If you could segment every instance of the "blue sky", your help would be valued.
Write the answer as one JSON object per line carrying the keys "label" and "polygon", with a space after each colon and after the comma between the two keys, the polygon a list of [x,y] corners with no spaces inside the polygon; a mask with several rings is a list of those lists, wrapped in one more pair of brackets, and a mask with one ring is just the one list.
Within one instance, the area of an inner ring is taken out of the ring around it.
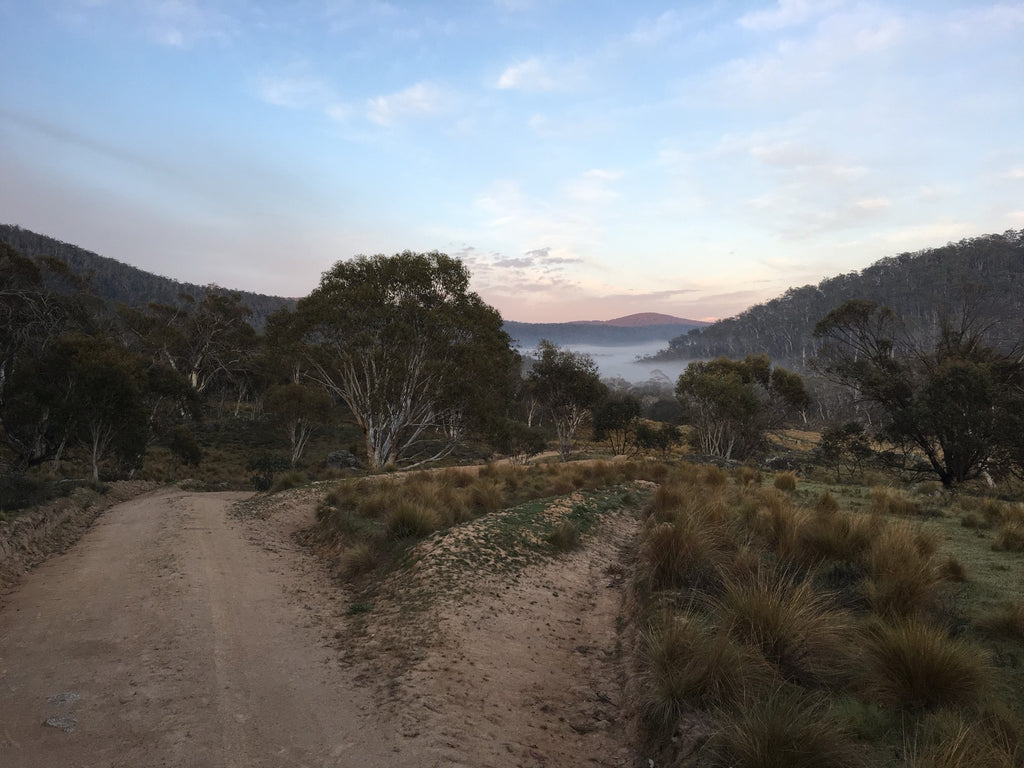
{"label": "blue sky", "polygon": [[866,266],[881,257],[1024,224],[1024,3],[801,0],[690,3],[511,0],[436,2],[197,0],[0,0],[0,218],[179,280],[293,296],[306,295],[335,261],[360,254],[439,250],[465,259],[477,291],[511,320],[605,319],[645,310],[698,318],[727,316],[798,285]]}

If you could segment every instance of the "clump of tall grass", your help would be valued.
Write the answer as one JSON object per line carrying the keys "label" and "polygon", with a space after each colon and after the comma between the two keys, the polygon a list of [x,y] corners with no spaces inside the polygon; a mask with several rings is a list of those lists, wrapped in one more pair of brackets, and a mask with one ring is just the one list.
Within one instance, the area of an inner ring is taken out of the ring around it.
{"label": "clump of tall grass", "polygon": [[851,768],[862,765],[862,754],[855,742],[835,720],[823,699],[780,688],[770,695],[754,698],[743,706],[727,714],[723,727],[714,737],[712,744],[719,760],[714,764],[738,768],[820,768],[827,765],[836,768]]}
{"label": "clump of tall grass", "polygon": [[729,529],[724,525],[698,514],[679,514],[673,521],[658,523],[652,519],[647,528],[640,549],[641,568],[648,586],[652,591],[702,586],[709,587],[720,579],[719,570],[733,544]]}
{"label": "clump of tall grass", "polygon": [[721,626],[727,627],[736,640],[755,648],[786,677],[806,685],[837,684],[849,678],[849,640],[854,624],[851,615],[837,608],[829,594],[816,590],[810,580],[800,580],[791,574],[762,567],[751,578],[731,577],[726,579],[722,592],[715,604],[715,613]]}
{"label": "clump of tall grass", "polygon": [[884,616],[908,616],[934,609],[938,598],[939,574],[931,558],[937,546],[934,538],[904,522],[885,525],[875,538],[865,557],[868,576],[864,586],[865,596],[873,611]]}
{"label": "clump of tall grass", "polygon": [[385,523],[385,531],[388,539],[422,538],[432,533],[440,528],[440,522],[434,510],[414,499],[402,499],[396,500],[392,507],[387,512]]}
{"label": "clump of tall grass", "polygon": [[977,718],[958,711],[941,710],[927,716],[913,735],[905,735],[905,749],[907,768],[973,768],[978,765],[987,768],[1016,768],[1019,764],[1019,747],[1014,738],[1005,732],[998,723],[987,717]]}
{"label": "clump of tall grass", "polygon": [[571,520],[563,520],[556,524],[546,537],[546,541],[558,552],[567,552],[578,548],[580,544],[580,531],[578,526]]}
{"label": "clump of tall grass", "polygon": [[862,686],[866,695],[884,705],[902,709],[932,709],[946,706],[967,707],[984,701],[991,694],[992,670],[986,654],[979,648],[959,639],[949,637],[946,631],[915,616],[890,622],[875,622],[864,631],[863,648],[865,665]]}
{"label": "clump of tall grass", "polygon": [[797,484],[797,478],[795,472],[789,471],[776,474],[773,481],[773,486],[777,489],[784,492],[791,492],[796,490]]}
{"label": "clump of tall grass", "polygon": [[641,697],[639,708],[645,726],[653,735],[670,733],[687,707],[723,706],[735,703],[744,690],[767,682],[771,676],[770,669],[762,661],[734,643],[726,631],[711,626],[692,611],[664,619],[659,625],[650,628],[641,635],[640,669]]}
{"label": "clump of tall grass", "polygon": [[926,514],[924,507],[917,501],[910,498],[904,493],[896,489],[883,486],[875,486],[871,491],[869,512],[872,514],[896,516],[921,516]]}
{"label": "clump of tall grass", "polygon": [[371,542],[359,541],[341,552],[338,562],[338,571],[343,575],[349,578],[354,578],[374,570],[381,563],[381,555]]}
{"label": "clump of tall grass", "polygon": [[824,515],[830,515],[838,511],[840,507],[839,503],[827,488],[816,501],[814,505],[815,512]]}
{"label": "clump of tall grass", "polygon": [[995,540],[992,544],[992,549],[996,551],[1015,552],[1024,552],[1024,523],[1016,520],[1007,520],[1002,526],[996,534]]}
{"label": "clump of tall grass", "polygon": [[980,617],[977,622],[978,627],[989,634],[1015,640],[1024,640],[1024,602],[1016,600],[1004,604],[998,609]]}
{"label": "clump of tall grass", "polygon": [[743,465],[734,470],[734,477],[738,486],[760,486],[763,481],[763,476],[761,471],[755,467]]}

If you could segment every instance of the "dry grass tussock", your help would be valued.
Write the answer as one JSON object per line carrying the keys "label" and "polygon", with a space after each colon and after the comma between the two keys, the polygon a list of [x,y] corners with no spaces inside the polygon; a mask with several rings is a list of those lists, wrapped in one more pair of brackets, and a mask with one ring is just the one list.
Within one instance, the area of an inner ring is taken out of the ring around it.
{"label": "dry grass tussock", "polygon": [[925,509],[919,501],[912,499],[904,493],[896,489],[883,486],[877,486],[871,489],[870,510],[871,514],[884,515],[915,517],[927,514]]}
{"label": "dry grass tussock", "polygon": [[797,484],[797,478],[794,472],[789,471],[776,474],[773,481],[773,486],[777,489],[784,492],[791,492],[796,490]]}
{"label": "dry grass tussock", "polygon": [[727,627],[733,638],[758,650],[784,677],[810,687],[840,685],[852,677],[852,662],[849,639],[855,626],[854,617],[836,606],[831,596],[815,589],[811,581],[798,579],[792,574],[763,567],[751,578],[729,578],[715,605],[718,626]]}
{"label": "dry grass tussock", "polygon": [[990,712],[972,716],[959,711],[941,710],[925,718],[918,732],[906,736],[904,751],[907,756],[907,768],[974,768],[979,765],[988,768],[1018,768],[1024,755],[1021,749],[1019,727],[1001,715]]}
{"label": "dry grass tussock", "polygon": [[879,615],[890,617],[910,616],[935,609],[940,595],[941,573],[932,559],[938,545],[933,537],[906,522],[901,521],[887,524],[879,531],[864,559],[869,574],[863,591],[871,607]]}
{"label": "dry grass tussock", "polygon": [[[947,551],[939,556],[938,521],[921,521],[919,511],[908,512],[899,494],[873,494],[869,510],[846,511],[828,491],[802,505],[800,495],[746,481],[737,471],[729,485],[705,484],[702,473],[673,474],[652,498],[639,549],[638,596],[650,601],[636,613],[645,627],[637,642],[636,703],[651,751],[659,764],[704,766],[903,765],[924,768],[960,765],[1004,765],[1008,755],[1022,764],[1016,743],[995,726],[980,725],[981,711],[1002,695],[986,650],[951,631],[973,630],[953,621],[953,584],[967,579],[966,563]],[[1019,601],[978,624],[994,637],[1024,637],[1024,605]],[[948,737],[928,730],[931,718],[948,709],[972,726],[968,744],[952,725]],[[945,755],[979,755],[990,763],[943,761]],[[896,743],[904,729],[908,737],[902,751]],[[999,506],[1000,523],[1014,514]],[[855,738],[836,722],[857,731]]]}
{"label": "dry grass tussock", "polygon": [[723,726],[713,739],[713,749],[719,758],[714,764],[736,768],[821,768],[826,765],[835,768],[852,768],[863,765],[862,752],[850,735],[834,720],[823,698],[803,695],[780,687],[768,695],[751,699],[738,709],[726,713]]}
{"label": "dry grass tussock", "polygon": [[992,691],[993,670],[986,654],[977,647],[948,635],[947,631],[917,617],[889,622],[878,621],[864,630],[863,644],[865,663],[861,684],[863,692],[873,700],[898,709],[934,709],[940,707],[969,707],[983,702]]}

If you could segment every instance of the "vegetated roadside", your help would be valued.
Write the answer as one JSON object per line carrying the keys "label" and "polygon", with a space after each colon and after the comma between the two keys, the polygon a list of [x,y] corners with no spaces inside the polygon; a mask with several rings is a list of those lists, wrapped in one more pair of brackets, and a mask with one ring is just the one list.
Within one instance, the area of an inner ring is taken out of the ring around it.
{"label": "vegetated roadside", "polygon": [[67,495],[47,502],[10,518],[0,517],[0,593],[7,591],[16,584],[23,574],[53,555],[63,552],[77,541],[99,515],[112,506],[155,489],[159,484],[152,481],[117,481],[96,488],[86,485],[73,486]]}
{"label": "vegetated roadside", "polygon": [[408,475],[400,482],[366,479],[338,484],[325,495],[316,525],[305,534],[345,584],[350,622],[335,640],[347,660],[360,666],[402,728],[402,736],[445,764],[544,765],[632,765],[640,759],[660,765],[761,765],[765,754],[785,765],[928,766],[1018,764],[1024,756],[1024,674],[1019,667],[1024,621],[1019,589],[1024,576],[1024,506],[979,495],[935,496],[883,487],[827,484],[783,473],[770,481],[753,468],[598,462],[521,468],[484,467],[477,478],[453,471]]}

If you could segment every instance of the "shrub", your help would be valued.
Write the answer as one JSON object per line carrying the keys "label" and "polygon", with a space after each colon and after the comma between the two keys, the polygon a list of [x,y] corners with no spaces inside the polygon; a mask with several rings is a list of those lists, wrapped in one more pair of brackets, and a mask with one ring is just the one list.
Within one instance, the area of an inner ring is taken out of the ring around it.
{"label": "shrub", "polygon": [[723,486],[728,483],[729,475],[722,469],[714,464],[710,464],[703,467],[700,473],[701,481],[706,485],[712,487],[718,487]]}
{"label": "shrub", "polygon": [[798,694],[792,691],[780,689],[768,696],[752,700],[741,709],[727,715],[721,731],[714,737],[713,748],[719,758],[719,764],[737,768],[809,768],[859,766],[862,762],[861,753],[850,737],[831,715],[822,699]]}
{"label": "shrub", "polygon": [[776,474],[773,483],[774,487],[780,491],[789,492],[795,491],[797,484],[797,478],[795,472],[789,471]]}
{"label": "shrub", "polygon": [[991,669],[985,653],[979,648],[949,637],[945,631],[918,618],[908,618],[889,623],[877,622],[866,629],[863,646],[865,661],[864,691],[871,699],[888,706],[904,709],[926,709],[944,706],[969,706],[983,701],[990,691]]}

